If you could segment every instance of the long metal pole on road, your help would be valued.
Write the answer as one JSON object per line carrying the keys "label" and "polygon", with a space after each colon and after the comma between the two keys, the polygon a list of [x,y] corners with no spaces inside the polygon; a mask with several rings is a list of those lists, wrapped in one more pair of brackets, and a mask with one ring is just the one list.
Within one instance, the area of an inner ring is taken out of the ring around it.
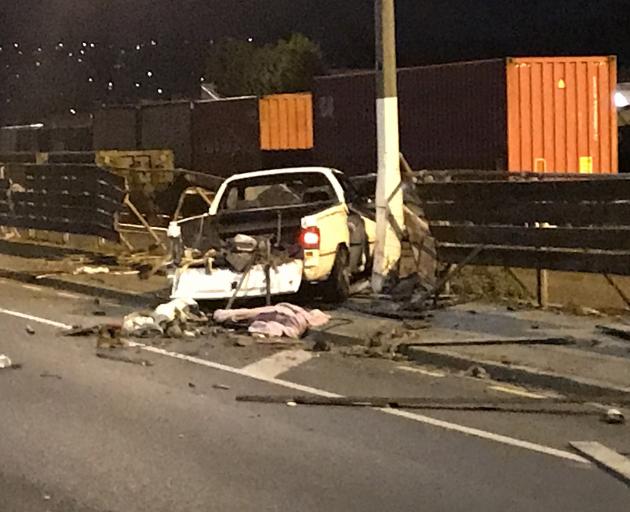
{"label": "long metal pole on road", "polygon": [[378,157],[378,172],[376,196],[376,240],[372,281],[372,288],[377,292],[382,291],[385,281],[390,273],[396,268],[401,256],[401,242],[398,237],[400,228],[404,228],[403,197],[401,186],[399,128],[397,84],[396,31],[395,0],[375,0],[376,36],[376,68],[377,90],[376,107],[377,117]]}

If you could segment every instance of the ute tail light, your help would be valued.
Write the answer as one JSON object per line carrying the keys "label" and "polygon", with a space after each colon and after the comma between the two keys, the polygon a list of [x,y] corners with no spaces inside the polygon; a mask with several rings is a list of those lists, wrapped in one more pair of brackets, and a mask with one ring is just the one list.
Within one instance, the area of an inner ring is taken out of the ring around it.
{"label": "ute tail light", "polygon": [[302,248],[306,250],[318,250],[320,247],[320,231],[318,227],[308,227],[301,230],[299,238],[299,243]]}

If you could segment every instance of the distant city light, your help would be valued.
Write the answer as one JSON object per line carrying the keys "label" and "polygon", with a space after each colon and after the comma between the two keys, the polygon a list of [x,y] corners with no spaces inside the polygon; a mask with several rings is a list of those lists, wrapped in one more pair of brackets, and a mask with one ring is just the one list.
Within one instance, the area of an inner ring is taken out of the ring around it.
{"label": "distant city light", "polygon": [[151,45],[153,46],[157,46],[157,41],[156,41],[152,39],[151,41]]}
{"label": "distant city light", "polygon": [[141,87],[141,83],[137,82],[134,84],[136,88],[140,88]]}
{"label": "distant city light", "polygon": [[108,86],[107,86],[110,91],[113,89],[114,85],[114,84],[111,80],[109,83],[108,81]]}
{"label": "distant city light", "polygon": [[90,43],[90,48],[95,48],[95,43]]}
{"label": "distant city light", "polygon": [[77,112],[73,107],[72,109],[71,107],[70,112],[72,115],[76,115],[77,113]]}
{"label": "distant city light", "polygon": [[41,66],[41,62],[38,61],[35,63],[36,67],[40,67]]}
{"label": "distant city light", "polygon": [[19,43],[15,43],[13,44],[14,48],[18,49],[19,47]]}
{"label": "distant city light", "polygon": [[162,88],[158,88],[157,91],[158,94],[161,95],[162,95],[164,91],[163,90]]}
{"label": "distant city light", "polygon": [[88,81],[89,83],[93,83],[94,81],[95,80],[91,77],[88,77]]}
{"label": "distant city light", "polygon": [[82,45],[84,48],[88,46],[86,42],[83,42]]}
{"label": "distant city light", "polygon": [[253,38],[251,37],[249,37],[248,40],[248,42],[251,42],[249,43],[253,42]]}
{"label": "distant city light", "polygon": [[153,76],[153,72],[149,70],[148,72],[147,70],[147,77],[151,78]]}
{"label": "distant city light", "polygon": [[135,49],[137,50],[135,51],[139,51],[141,50],[141,46],[139,43],[138,45],[136,45]]}

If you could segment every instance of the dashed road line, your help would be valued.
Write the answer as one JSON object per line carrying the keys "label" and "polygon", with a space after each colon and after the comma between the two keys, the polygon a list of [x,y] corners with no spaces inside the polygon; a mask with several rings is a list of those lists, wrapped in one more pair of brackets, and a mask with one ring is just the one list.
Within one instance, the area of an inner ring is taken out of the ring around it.
{"label": "dashed road line", "polygon": [[[574,462],[589,464],[588,460],[576,454],[527,441],[453,423],[398,409],[377,408],[373,410],[389,415],[456,432],[490,441],[539,453]],[[262,376],[249,373],[246,368],[240,369],[194,357],[131,341],[130,346],[139,348],[146,352],[168,357],[221,371],[254,379],[270,384],[317,396],[331,398],[344,398],[342,395],[276,378]],[[0,307],[0,314],[16,317],[59,328],[68,329],[72,326],[40,317],[6,309]]]}
{"label": "dashed road line", "polygon": [[510,387],[497,385],[493,386],[490,386],[489,389],[522,397],[526,398],[537,399],[542,399],[546,398],[545,396],[531,392],[521,389]]}
{"label": "dashed road line", "polygon": [[282,374],[307,362],[313,358],[313,353],[303,350],[284,350],[247,366],[242,369],[246,374],[254,376],[259,376],[267,378],[275,378]]}
{"label": "dashed road line", "polygon": [[442,372],[425,370],[425,369],[409,367],[405,366],[398,366],[398,369],[407,372],[412,373],[416,373],[431,377],[438,378],[442,378],[446,377],[446,374]]}

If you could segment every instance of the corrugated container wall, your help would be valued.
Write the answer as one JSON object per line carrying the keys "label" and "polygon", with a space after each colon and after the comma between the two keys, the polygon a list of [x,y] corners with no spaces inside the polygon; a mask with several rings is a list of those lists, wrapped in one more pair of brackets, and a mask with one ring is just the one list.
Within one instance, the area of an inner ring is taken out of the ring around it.
{"label": "corrugated container wall", "polygon": [[522,58],[508,59],[507,66],[509,159],[509,169],[514,171],[604,173],[618,173],[618,162],[617,120],[614,99],[616,87],[616,61],[614,57],[587,57],[581,58],[559,57],[555,58]]}
{"label": "corrugated container wall", "polygon": [[93,129],[94,145],[94,150],[118,149],[123,150],[136,149],[138,146],[139,116],[138,109],[134,106],[130,107],[121,107],[105,108],[95,112]]}
{"label": "corrugated container wall", "polygon": [[192,115],[193,105],[189,102],[172,102],[162,104],[148,105],[141,107],[141,120],[142,124],[141,137],[141,149],[161,150],[168,149],[173,150],[175,157],[175,166],[186,169],[192,169]]}
{"label": "corrugated container wall", "polygon": [[267,96],[260,99],[259,104],[260,126],[260,141],[262,150],[271,151],[296,150],[305,150],[313,148],[313,109],[312,94],[308,93],[301,94],[282,94]]}
{"label": "corrugated container wall", "polygon": [[248,97],[213,101],[196,102],[194,106],[192,121],[193,169],[220,176],[229,176],[235,173],[260,169],[261,165],[260,132],[258,98],[254,97]]}

